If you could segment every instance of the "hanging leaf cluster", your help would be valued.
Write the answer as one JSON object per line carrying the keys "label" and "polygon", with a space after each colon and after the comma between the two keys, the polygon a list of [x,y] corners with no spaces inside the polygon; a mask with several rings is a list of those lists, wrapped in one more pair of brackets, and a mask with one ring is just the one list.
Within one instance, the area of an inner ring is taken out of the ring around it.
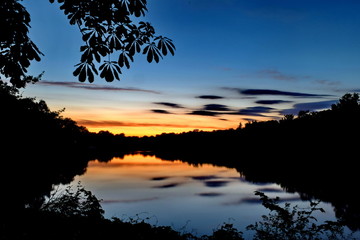
{"label": "hanging leaf cluster", "polygon": [[[120,75],[122,72],[122,68],[130,69],[130,65],[134,60],[134,56],[138,53],[146,55],[146,59],[150,63],[154,61],[157,63],[165,56],[170,53],[174,56],[175,47],[171,39],[161,36],[156,36],[154,27],[150,23],[141,21],[137,25],[132,22],[131,18],[144,16],[147,10],[146,5],[146,0],[56,0],[60,5],[60,8],[68,18],[71,25],[77,25],[81,31],[84,44],[80,49],[82,55],[73,74],[82,82],[88,81],[93,82],[96,74],[110,83],[115,79],[120,81]],[[48,0],[53,4],[55,0]]]}
{"label": "hanging leaf cluster", "polygon": [[43,55],[38,48],[27,35],[29,30],[30,16],[24,7],[16,0],[1,0],[0,3],[0,74],[8,78],[13,85],[18,88],[24,87],[28,82],[36,82],[38,78],[27,75],[27,69],[30,65],[30,61],[35,60],[40,62],[40,55]]}

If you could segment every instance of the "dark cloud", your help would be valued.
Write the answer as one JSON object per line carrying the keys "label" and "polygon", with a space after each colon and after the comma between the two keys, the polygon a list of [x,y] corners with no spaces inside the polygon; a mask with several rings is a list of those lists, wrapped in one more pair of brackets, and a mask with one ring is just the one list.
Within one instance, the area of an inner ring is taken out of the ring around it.
{"label": "dark cloud", "polygon": [[187,114],[193,115],[208,116],[217,116],[221,113],[210,111],[200,110],[197,110],[193,111],[190,113]]}
{"label": "dark cloud", "polygon": [[250,89],[230,88],[224,88],[224,89],[237,91],[241,94],[246,95],[256,96],[261,95],[268,95],[281,96],[300,97],[321,97],[328,96],[330,95],[311,94],[307,93],[295,92],[282,91],[269,89]]}
{"label": "dark cloud", "polygon": [[169,183],[171,184],[166,184],[158,186],[153,187],[155,188],[172,188],[176,187],[180,185],[180,183]]}
{"label": "dark cloud", "polygon": [[259,104],[269,105],[280,104],[285,103],[289,103],[292,101],[278,100],[259,100],[255,102],[255,103]]}
{"label": "dark cloud", "polygon": [[155,113],[166,114],[171,114],[169,111],[160,109],[152,109],[151,111]]}
{"label": "dark cloud", "polygon": [[267,113],[269,113],[274,110],[274,108],[268,107],[258,106],[254,106],[256,107],[249,107],[244,109],[238,110],[240,111],[236,114],[242,115],[257,116],[265,116],[262,114]]}
{"label": "dark cloud", "polygon": [[204,110],[207,111],[231,111],[226,105],[218,104],[208,104],[204,106]]}
{"label": "dark cloud", "polygon": [[[248,204],[262,204],[262,202],[259,198],[253,197],[246,197],[248,198],[243,198],[237,201],[225,203],[224,205],[240,205],[245,203]],[[297,201],[301,201],[302,200],[298,197],[287,197],[285,198],[280,198],[278,202],[281,203],[285,203]]]}
{"label": "dark cloud", "polygon": [[338,102],[337,100],[330,100],[326,101],[313,102],[305,103],[299,103],[294,105],[293,108],[281,111],[282,114],[298,114],[299,111],[314,111],[319,110],[326,109],[330,108],[332,104],[334,104]]}
{"label": "dark cloud", "polygon": [[214,187],[214,188],[218,187],[222,187],[228,184],[229,182],[230,181],[215,180],[213,181],[205,181],[204,184],[208,187]]}
{"label": "dark cloud", "polygon": [[149,180],[153,181],[160,181],[169,179],[169,177],[154,177]]}
{"label": "dark cloud", "polygon": [[122,91],[141,92],[152,93],[156,94],[160,94],[160,92],[151,90],[135,88],[125,88],[111,87],[109,86],[86,83],[75,82],[55,81],[39,81],[38,85],[39,84],[49,86],[59,86],[63,87],[74,88],[90,90],[112,91]]}
{"label": "dark cloud", "polygon": [[222,99],[225,97],[214,95],[200,95],[202,96],[198,96],[195,98],[206,99],[213,99],[211,100],[218,99]]}
{"label": "dark cloud", "polygon": [[216,197],[224,195],[222,193],[210,192],[205,192],[207,193],[202,193],[196,194],[203,197]]}
{"label": "dark cloud", "polygon": [[258,106],[241,109],[237,111],[229,109],[226,105],[216,104],[207,104],[209,105],[205,105],[203,109],[193,111],[188,114],[195,115],[208,116],[215,117],[219,115],[240,115],[259,116],[265,116],[262,114],[272,112],[276,109],[270,107]]}
{"label": "dark cloud", "polygon": [[165,102],[155,102],[154,104],[162,105],[165,106],[175,108],[184,108],[184,107],[180,105],[175,103]]}
{"label": "dark cloud", "polygon": [[206,175],[204,176],[196,176],[190,177],[194,180],[204,181],[218,178],[217,176],[213,175]]}

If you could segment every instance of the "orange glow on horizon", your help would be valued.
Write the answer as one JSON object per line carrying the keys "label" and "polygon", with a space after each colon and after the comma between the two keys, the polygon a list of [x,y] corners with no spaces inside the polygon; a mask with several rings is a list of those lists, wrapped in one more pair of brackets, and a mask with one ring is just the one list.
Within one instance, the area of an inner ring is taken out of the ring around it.
{"label": "orange glow on horizon", "polygon": [[[140,137],[145,136],[155,136],[164,133],[179,133],[197,130],[202,131],[224,130],[238,127],[240,123],[244,126],[248,121],[244,120],[247,116],[226,115],[225,118],[207,116],[203,116],[180,114],[159,114],[150,112],[142,111],[114,111],[107,109],[94,108],[93,111],[82,111],[78,109],[74,109],[64,112],[66,116],[76,121],[80,125],[86,127],[91,132],[108,131],[114,134],[125,134],[125,136],[136,136]],[[256,117],[257,122],[270,119],[265,117]]]}

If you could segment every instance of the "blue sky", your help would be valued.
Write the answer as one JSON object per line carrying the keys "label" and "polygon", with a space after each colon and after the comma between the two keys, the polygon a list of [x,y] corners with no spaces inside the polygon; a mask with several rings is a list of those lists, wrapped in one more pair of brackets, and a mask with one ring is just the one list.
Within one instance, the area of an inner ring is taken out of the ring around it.
{"label": "blue sky", "polygon": [[51,4],[47,1],[23,1],[32,17],[30,34],[33,40],[45,55],[39,63],[33,62],[30,71],[35,75],[45,71],[42,82],[28,87],[22,93],[27,96],[35,96],[48,102],[52,110],[66,108],[64,116],[71,117],[92,131],[109,130],[118,133],[123,132],[127,135],[152,135],[164,132],[180,132],[195,129],[209,130],[231,128],[255,119],[260,120],[279,119],[283,114],[296,113],[300,110],[308,110],[313,111],[327,108],[347,92],[359,92],[360,60],[360,1],[305,0],[148,0],[148,12],[145,19],[154,25],[157,35],[163,35],[173,39],[177,49],[174,56],[167,56],[159,63],[147,63],[144,55],[138,55],[129,70],[124,70],[120,81],[108,83],[98,77],[94,83],[81,84],[71,75],[80,58],[81,37],[77,28],[69,25],[67,20],[56,4]]}

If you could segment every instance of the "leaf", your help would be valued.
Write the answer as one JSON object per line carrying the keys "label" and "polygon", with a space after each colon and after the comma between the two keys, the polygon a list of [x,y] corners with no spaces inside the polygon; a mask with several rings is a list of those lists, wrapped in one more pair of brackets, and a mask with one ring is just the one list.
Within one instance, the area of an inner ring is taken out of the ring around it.
{"label": "leaf", "polygon": [[[127,52],[122,52],[119,56],[118,65],[119,63],[120,67],[124,67],[125,65],[128,69],[130,68],[130,64],[128,58],[129,56],[125,53]],[[133,58],[131,57],[130,57],[131,59]]]}
{"label": "leaf", "polygon": [[[165,57],[167,54],[167,47],[162,44],[161,43],[162,49],[161,47],[162,53]],[[159,49],[160,49],[160,48],[159,47]]]}
{"label": "leaf", "polygon": [[93,54],[95,57],[95,59],[99,64],[101,60],[100,54],[99,56],[99,53],[94,51]]}
{"label": "leaf", "polygon": [[156,63],[159,63],[159,59],[160,61],[159,56],[155,51],[154,54],[154,59]]}
{"label": "leaf", "polygon": [[126,56],[125,58],[124,61],[125,59],[125,64],[128,70],[130,68],[130,64],[128,59]]}
{"label": "leaf", "polygon": [[141,50],[140,43],[136,43],[136,52],[140,53]]}
{"label": "leaf", "polygon": [[167,48],[171,53],[174,57],[174,50],[176,49],[174,45],[171,41],[168,41],[164,44],[166,44]]}
{"label": "leaf", "polygon": [[150,47],[150,45],[149,45],[145,47],[143,51],[143,54],[145,54],[149,51]]}
{"label": "leaf", "polygon": [[92,83],[94,80],[94,74],[93,73],[89,67],[87,67],[87,74],[89,82]]}
{"label": "leaf", "polygon": [[89,47],[86,45],[84,45],[80,47],[80,51],[82,52],[88,49]]}
{"label": "leaf", "polygon": [[153,50],[149,48],[149,50],[147,54],[147,60],[150,64],[153,60],[153,57],[154,53],[153,55]]}
{"label": "leaf", "polygon": [[124,66],[124,53],[121,53],[119,56],[118,60],[118,64],[122,67]]}
{"label": "leaf", "polygon": [[85,82],[86,78],[86,72],[84,67],[83,67],[80,72],[79,77],[79,81],[81,82]]}
{"label": "leaf", "polygon": [[107,63],[103,63],[99,68],[99,70],[103,70]]}
{"label": "leaf", "polygon": [[113,73],[116,79],[119,80],[120,80],[118,72],[114,70]]}
{"label": "leaf", "polygon": [[84,40],[82,41],[86,41],[85,42],[89,40],[89,38],[93,35],[93,31],[83,34],[82,39]]}
{"label": "leaf", "polygon": [[106,66],[105,68],[106,63],[104,63],[104,64],[100,66],[99,70],[101,70],[100,77],[103,78],[105,77],[106,73]]}
{"label": "leaf", "polygon": [[76,65],[80,65],[74,70],[73,74],[74,76],[78,76],[80,72],[83,67],[83,65],[84,64],[80,63]]}
{"label": "leaf", "polygon": [[106,69],[105,75],[105,79],[107,82],[111,82],[115,79],[114,78],[113,74],[110,68],[110,66],[108,66],[104,69]]}
{"label": "leaf", "polygon": [[90,66],[93,72],[97,75],[98,75],[98,72],[94,64],[93,63],[89,63]]}
{"label": "leaf", "polygon": [[112,66],[116,69],[113,71],[117,70],[116,71],[121,74],[122,73],[121,70],[120,66],[117,65],[117,63],[114,63]]}

